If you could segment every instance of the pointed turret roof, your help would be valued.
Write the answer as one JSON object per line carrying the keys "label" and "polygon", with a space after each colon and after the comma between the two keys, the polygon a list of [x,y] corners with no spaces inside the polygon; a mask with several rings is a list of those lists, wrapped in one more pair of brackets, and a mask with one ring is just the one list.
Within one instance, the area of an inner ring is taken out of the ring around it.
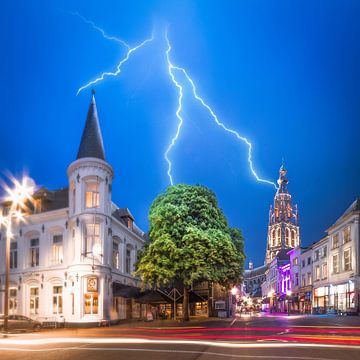
{"label": "pointed turret roof", "polygon": [[100,159],[105,161],[105,155],[102,136],[100,128],[96,105],[95,98],[95,90],[92,91],[92,96],[88,112],[85,126],[83,132],[77,156],[77,159],[91,157]]}

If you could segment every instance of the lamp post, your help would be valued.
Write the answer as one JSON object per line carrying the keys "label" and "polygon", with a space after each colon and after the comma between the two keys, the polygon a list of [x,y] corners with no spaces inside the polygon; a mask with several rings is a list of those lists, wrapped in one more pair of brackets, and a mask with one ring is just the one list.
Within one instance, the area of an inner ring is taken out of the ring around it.
{"label": "lamp post", "polygon": [[6,185],[2,186],[7,194],[5,201],[11,204],[7,214],[0,215],[0,225],[4,226],[6,230],[5,247],[5,282],[4,305],[4,337],[8,332],[9,304],[10,271],[10,244],[13,236],[12,231],[12,226],[14,221],[19,223],[25,221],[24,215],[27,208],[26,204],[28,201],[32,201],[32,197],[35,187],[33,180],[27,177],[24,177],[21,182],[13,178],[11,179],[15,188],[11,188]]}
{"label": "lamp post", "polygon": [[288,317],[290,313],[290,308],[289,301],[292,294],[292,291],[291,290],[287,290],[286,292],[287,302],[287,313]]}
{"label": "lamp post", "polygon": [[234,298],[238,293],[239,291],[237,287],[235,285],[231,290],[231,308],[232,308],[231,310],[233,314],[231,315],[235,315],[234,306]]}

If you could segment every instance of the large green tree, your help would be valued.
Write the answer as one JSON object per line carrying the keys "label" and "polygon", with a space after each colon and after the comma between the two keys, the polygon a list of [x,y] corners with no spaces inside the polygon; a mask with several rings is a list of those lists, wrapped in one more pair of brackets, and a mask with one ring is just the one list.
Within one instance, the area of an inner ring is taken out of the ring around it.
{"label": "large green tree", "polygon": [[244,259],[243,238],[240,229],[230,228],[222,211],[218,206],[215,194],[206,187],[180,184],[175,186],[168,187],[165,193],[158,196],[151,206],[149,214],[150,227],[149,240],[139,258],[136,272],[142,279],[144,283],[153,286],[167,286],[173,283],[181,283],[184,287],[183,310],[183,319],[188,321],[189,290],[192,284],[201,281],[208,281],[228,285],[238,283],[242,275]]}

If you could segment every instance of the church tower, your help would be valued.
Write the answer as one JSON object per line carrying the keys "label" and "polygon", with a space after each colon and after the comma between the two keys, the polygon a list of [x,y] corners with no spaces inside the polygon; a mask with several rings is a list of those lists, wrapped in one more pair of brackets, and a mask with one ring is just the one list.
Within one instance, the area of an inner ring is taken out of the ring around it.
{"label": "church tower", "polygon": [[294,248],[300,245],[300,236],[297,205],[293,206],[292,201],[292,197],[287,190],[288,180],[286,176],[287,171],[283,163],[279,171],[278,188],[274,198],[274,207],[270,206],[267,245],[265,264],[269,264],[275,257],[280,250]]}

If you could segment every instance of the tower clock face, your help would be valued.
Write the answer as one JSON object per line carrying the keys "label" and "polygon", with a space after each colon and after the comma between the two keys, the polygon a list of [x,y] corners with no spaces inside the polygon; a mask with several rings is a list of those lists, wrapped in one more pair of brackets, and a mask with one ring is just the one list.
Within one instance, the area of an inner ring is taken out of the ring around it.
{"label": "tower clock face", "polygon": [[90,277],[92,278],[88,278],[87,283],[87,291],[90,292],[97,292],[97,278],[95,277]]}

